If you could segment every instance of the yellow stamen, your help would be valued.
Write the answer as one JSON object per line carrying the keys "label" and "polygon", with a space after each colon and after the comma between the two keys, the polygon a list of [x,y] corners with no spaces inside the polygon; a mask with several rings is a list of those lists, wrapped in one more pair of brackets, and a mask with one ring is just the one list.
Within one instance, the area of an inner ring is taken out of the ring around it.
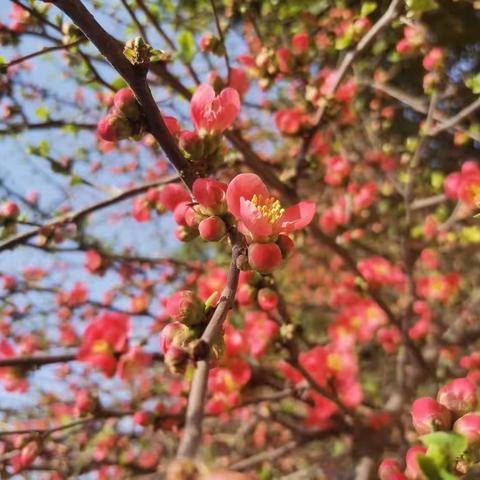
{"label": "yellow stamen", "polygon": [[92,349],[94,353],[107,353],[111,351],[111,348],[107,341],[101,339],[94,342],[93,347]]}
{"label": "yellow stamen", "polygon": [[285,210],[281,205],[280,201],[274,197],[269,197],[264,199],[262,195],[255,195],[251,198],[251,203],[255,206],[257,210],[266,221],[272,225],[278,222],[278,221],[282,216],[284,214]]}

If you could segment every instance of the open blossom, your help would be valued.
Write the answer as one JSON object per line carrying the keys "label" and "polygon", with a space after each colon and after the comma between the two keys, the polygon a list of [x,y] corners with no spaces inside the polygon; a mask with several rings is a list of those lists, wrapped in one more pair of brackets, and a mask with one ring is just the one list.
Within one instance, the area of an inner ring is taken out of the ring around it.
{"label": "open blossom", "polygon": [[445,178],[444,185],[445,194],[449,199],[456,200],[460,200],[473,207],[480,199],[480,166],[474,161],[467,161],[462,166],[460,171],[451,173]]}
{"label": "open blossom", "polygon": [[282,208],[279,200],[271,196],[261,178],[254,174],[247,173],[238,175],[230,182],[226,193],[228,210],[239,222],[239,229],[254,241],[265,241],[276,237],[280,234],[287,234],[305,227],[311,222],[315,213],[315,203],[311,201],[303,201],[286,209]]}
{"label": "open blossom", "polygon": [[[6,391],[11,392],[17,392],[22,393],[26,392],[28,385],[27,379],[20,372],[13,368],[3,367],[0,370],[0,379]],[[17,354],[12,347],[5,339],[0,342],[0,359],[13,357],[17,356]]]}
{"label": "open blossom", "polygon": [[239,113],[241,107],[239,94],[236,89],[230,87],[223,89],[217,97],[213,88],[207,84],[202,84],[197,89],[191,99],[191,112],[192,120],[196,130],[211,133],[221,133],[232,125]]}
{"label": "open blossom", "polygon": [[83,336],[82,344],[78,353],[77,358],[95,368],[102,370],[104,374],[110,377],[114,375],[117,365],[117,361],[116,354],[123,353],[127,350],[128,342],[128,336],[130,328],[130,318],[120,313],[112,312],[106,312],[93,320],[87,328]]}

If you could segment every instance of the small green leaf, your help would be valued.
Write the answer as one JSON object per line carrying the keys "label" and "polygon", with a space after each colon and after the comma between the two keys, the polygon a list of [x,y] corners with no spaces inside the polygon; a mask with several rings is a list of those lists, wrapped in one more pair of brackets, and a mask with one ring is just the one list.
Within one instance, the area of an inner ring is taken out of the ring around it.
{"label": "small green leaf", "polygon": [[77,175],[72,175],[70,179],[70,185],[73,186],[78,185],[83,183],[82,178]]}
{"label": "small green leaf", "polygon": [[360,15],[361,17],[365,17],[376,10],[378,6],[376,2],[371,1],[367,1],[362,4]]}
{"label": "small green leaf", "polygon": [[212,293],[206,301],[205,304],[205,312],[207,312],[212,306],[214,302],[218,296],[219,292],[217,291],[216,291]]}
{"label": "small green leaf", "polygon": [[121,77],[117,77],[111,84],[112,87],[117,91],[127,86],[127,84],[123,78]]}
{"label": "small green leaf", "polygon": [[335,46],[336,50],[343,50],[351,45],[353,38],[353,28],[348,28],[342,37],[338,38],[335,42]]}
{"label": "small green leaf", "polygon": [[421,470],[426,476],[429,480],[457,480],[457,477],[453,475],[443,468],[439,467],[434,461],[433,459],[428,456],[422,455],[418,455],[417,460],[418,464]]}
{"label": "small green leaf", "polygon": [[42,157],[46,157],[49,155],[50,151],[50,147],[48,141],[44,140],[42,140],[38,146],[38,147],[35,148],[35,154]]}
{"label": "small green leaf", "polygon": [[439,431],[421,437],[420,439],[427,448],[427,456],[433,460],[437,466],[443,467],[448,465],[464,453],[468,445],[465,437],[456,433]]}
{"label": "small green leaf", "polygon": [[476,75],[465,80],[465,83],[468,88],[471,89],[474,94],[480,94],[480,73]]}
{"label": "small green leaf", "polygon": [[180,55],[181,59],[188,63],[193,59],[196,50],[194,40],[193,34],[190,32],[185,30],[180,32],[177,38],[178,43],[180,51]]}
{"label": "small green leaf", "polygon": [[406,0],[407,8],[413,13],[422,13],[439,7],[435,0]]}
{"label": "small green leaf", "polygon": [[43,105],[43,106],[38,107],[35,112],[35,113],[37,116],[39,118],[44,121],[47,121],[49,117],[50,113],[48,108],[47,107]]}
{"label": "small green leaf", "polygon": [[438,191],[442,189],[445,177],[443,173],[438,171],[436,171],[431,173],[431,184],[432,188]]}

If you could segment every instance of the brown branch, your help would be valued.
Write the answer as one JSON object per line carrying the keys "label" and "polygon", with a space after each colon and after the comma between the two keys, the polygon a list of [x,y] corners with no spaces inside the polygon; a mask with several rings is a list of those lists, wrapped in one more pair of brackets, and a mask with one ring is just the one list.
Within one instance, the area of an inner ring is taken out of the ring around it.
{"label": "brown branch", "polygon": [[[361,79],[360,84],[370,87],[383,93],[395,99],[419,113],[427,114],[428,110],[428,106],[420,99],[409,94],[391,85],[386,84],[376,83],[370,80]],[[480,136],[466,130],[455,124],[455,129],[461,132],[465,133],[474,140],[480,141]],[[447,120],[446,116],[437,111],[433,115],[433,119],[442,122],[443,125]],[[442,131],[454,129],[453,126],[448,128],[442,129]]]}
{"label": "brown branch", "polygon": [[307,442],[305,438],[302,440],[293,440],[282,446],[272,450],[267,450],[231,464],[228,468],[235,470],[247,470],[252,468],[256,466],[261,463],[266,462],[271,463],[277,459],[289,453],[294,450],[298,447]]}
{"label": "brown branch", "polygon": [[0,242],[0,252],[4,250],[13,248],[36,236],[46,230],[53,229],[62,225],[74,223],[78,222],[91,213],[103,209],[120,202],[145,192],[149,189],[174,182],[179,178],[176,176],[172,176],[158,181],[145,184],[131,188],[111,197],[79,210],[61,216],[48,222],[40,227],[36,227],[19,233]]}
{"label": "brown branch", "polygon": [[83,37],[72,42],[65,44],[58,45],[50,47],[45,47],[35,52],[33,52],[24,56],[16,58],[7,63],[1,65],[1,69],[7,69],[12,66],[23,62],[30,59],[55,51],[71,48],[80,44],[85,40]]}
{"label": "brown branch", "polygon": [[[177,457],[195,458],[201,441],[202,425],[207,388],[209,368],[208,359],[200,359],[197,363],[188,400],[185,429],[177,453]],[[232,243],[232,255],[227,280],[227,284],[222,293],[222,295],[213,315],[201,337],[200,341],[207,345],[207,352],[216,338],[221,332],[222,326],[227,315],[233,304],[238,284],[239,270],[237,266],[237,260],[244,248],[244,240],[242,236],[235,231],[229,235]]]}
{"label": "brown branch", "polygon": [[216,5],[215,0],[210,0],[210,5],[211,5],[217,30],[221,43],[223,47],[223,54],[225,62],[227,69],[227,77],[230,81],[230,76],[231,68],[230,61],[228,53],[226,46],[224,35],[221,27],[218,13]]}
{"label": "brown branch", "polygon": [[464,119],[477,110],[480,109],[480,96],[474,102],[467,106],[455,115],[452,117],[446,120],[439,125],[434,128],[430,129],[427,134],[430,136],[435,136],[440,133],[446,130],[453,128],[458,124]]}
{"label": "brown branch", "polygon": [[296,173],[292,180],[294,187],[305,169],[307,154],[315,134],[320,126],[330,98],[335,92],[344,79],[347,73],[357,58],[368,48],[375,38],[378,35],[384,30],[397,15],[402,0],[392,0],[389,6],[385,12],[366,34],[362,37],[355,47],[345,55],[339,67],[335,73],[335,80],[331,85],[324,100],[316,113],[314,125],[303,141],[296,163]]}
{"label": "brown branch", "polygon": [[159,144],[185,184],[190,190],[197,175],[192,165],[182,154],[175,140],[168,130],[146,80],[147,69],[142,65],[132,65],[123,54],[123,45],[103,29],[102,27],[85,7],[80,0],[55,0],[53,3],[64,12],[96,47],[118,73],[122,76],[134,93],[141,107],[146,119],[148,130],[154,137]]}
{"label": "brown branch", "polygon": [[13,124],[3,129],[0,129],[0,135],[5,134],[19,133],[24,130],[37,130],[70,126],[75,128],[87,130],[95,130],[98,125],[91,123],[84,123],[72,122],[61,120],[48,120],[48,121],[37,123],[21,123]]}

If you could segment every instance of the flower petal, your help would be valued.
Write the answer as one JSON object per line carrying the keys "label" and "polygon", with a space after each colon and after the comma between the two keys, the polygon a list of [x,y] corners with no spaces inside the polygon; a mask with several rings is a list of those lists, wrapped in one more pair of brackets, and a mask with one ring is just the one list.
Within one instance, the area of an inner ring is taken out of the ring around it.
{"label": "flower petal", "polygon": [[242,197],[247,200],[251,200],[254,195],[261,196],[265,198],[269,196],[269,193],[267,188],[259,176],[249,173],[237,175],[229,184],[226,195],[228,211],[238,219],[241,219],[240,210],[240,201]]}
{"label": "flower petal", "polygon": [[242,198],[240,202],[240,212],[241,220],[244,225],[252,235],[253,238],[257,240],[261,240],[266,238],[272,234],[272,225],[264,219],[255,206],[248,200]]}
{"label": "flower petal", "polygon": [[281,217],[276,226],[276,233],[289,233],[303,228],[311,222],[315,213],[316,207],[314,202],[310,201],[303,201],[286,209],[285,213]]}
{"label": "flower petal", "polygon": [[211,104],[215,97],[215,91],[210,85],[206,84],[201,84],[196,90],[193,96],[192,96],[190,104],[191,108],[191,114],[192,120],[196,130],[200,130],[203,126],[204,114],[206,108]]}

